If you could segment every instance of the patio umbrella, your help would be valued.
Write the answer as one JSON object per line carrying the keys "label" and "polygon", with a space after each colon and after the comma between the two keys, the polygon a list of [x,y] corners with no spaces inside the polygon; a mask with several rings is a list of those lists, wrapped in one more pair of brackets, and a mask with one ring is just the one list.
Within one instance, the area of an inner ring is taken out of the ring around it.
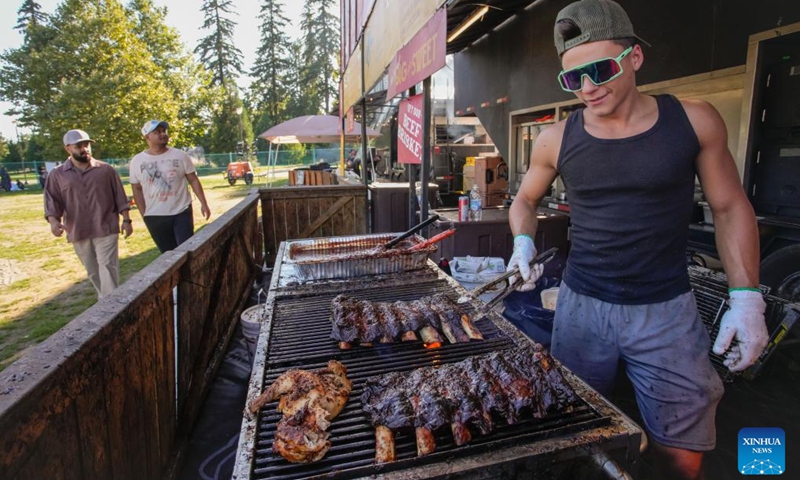
{"label": "patio umbrella", "polygon": [[[276,150],[278,152],[281,144],[298,143],[335,143],[340,141],[342,131],[340,117],[327,115],[308,115],[294,118],[274,126],[257,136],[270,142],[270,151],[268,155],[268,164],[271,157],[272,144],[276,144]],[[361,137],[361,124],[354,121],[353,133],[347,133],[344,137],[345,142],[358,142]],[[367,128],[367,137],[371,139],[382,135],[377,131]],[[272,162],[273,170],[276,162]]]}
{"label": "patio umbrella", "polygon": [[[334,143],[339,141],[342,132],[341,121],[338,116],[324,115],[312,115],[297,117],[277,125],[258,135],[272,143]],[[345,141],[358,141],[361,136],[361,124],[354,121],[353,133],[345,133]],[[380,136],[380,132],[367,128],[367,138],[374,138]]]}

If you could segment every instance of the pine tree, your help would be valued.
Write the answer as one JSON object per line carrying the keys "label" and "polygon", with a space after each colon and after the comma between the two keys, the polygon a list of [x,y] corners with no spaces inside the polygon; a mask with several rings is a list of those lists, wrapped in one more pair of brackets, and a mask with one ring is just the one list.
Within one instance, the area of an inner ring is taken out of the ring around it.
{"label": "pine tree", "polygon": [[[158,68],[153,74],[159,77],[161,82],[167,87],[178,102],[179,107],[177,118],[170,123],[172,132],[178,133],[172,138],[173,142],[182,142],[186,145],[200,145],[206,133],[207,125],[212,115],[212,106],[221,96],[221,92],[206,87],[210,82],[210,75],[192,56],[186,49],[176,29],[166,24],[167,7],[155,7],[153,0],[131,0],[127,8],[134,21],[134,31],[146,46],[151,58]],[[160,118],[165,115],[154,112],[153,118]]]}
{"label": "pine tree", "polygon": [[[116,0],[64,0],[46,24],[36,27],[37,38],[44,39],[33,54],[30,45],[5,51],[0,58],[0,98],[14,104],[10,113],[19,116],[20,125],[31,127],[37,142],[43,146],[48,158],[62,158],[61,135],[71,128],[83,128],[96,140],[95,153],[98,158],[128,157],[144,147],[139,131],[143,122],[151,118],[161,118],[173,123],[178,119],[186,101],[191,98],[191,84],[182,84],[184,72],[179,69],[169,70],[164,65],[177,65],[183,60],[167,58],[172,54],[165,50],[160,60],[149,54],[148,42],[138,36],[135,16]],[[157,31],[167,31],[168,27],[162,24],[150,26]],[[181,142],[181,134],[178,130],[175,143]],[[157,14],[147,21],[159,22]]]}
{"label": "pine tree", "polygon": [[290,78],[290,53],[291,44],[288,36],[284,33],[290,22],[282,13],[284,6],[280,0],[263,0],[259,16],[261,23],[260,28],[261,42],[256,54],[256,59],[251,72],[253,79],[250,89],[249,102],[257,116],[256,124],[258,131],[263,131],[285,119],[286,106],[292,84]]}
{"label": "pine tree", "polygon": [[242,70],[242,52],[233,44],[233,32],[236,24],[229,16],[235,14],[232,10],[232,0],[204,0],[201,10],[205,16],[204,22],[201,28],[210,31],[209,35],[201,39],[194,52],[199,54],[201,63],[212,73],[211,85],[220,85],[225,88],[239,76]]}
{"label": "pine tree", "polygon": [[[253,136],[253,129],[243,103],[236,90],[232,90],[220,104],[212,121],[212,127],[207,144],[210,152],[234,152],[239,141],[243,141],[246,146],[252,142]],[[241,108],[241,114],[237,113]]]}
{"label": "pine tree", "polygon": [[301,26],[303,33],[303,57],[306,63],[305,71],[303,76],[307,87],[307,93],[318,101],[318,107],[326,112],[330,110],[332,101],[338,96],[338,70],[337,66],[339,59],[339,20],[332,12],[337,4],[332,0],[306,0],[302,16]]}
{"label": "pine tree", "polygon": [[34,71],[39,71],[46,67],[35,59],[37,52],[45,46],[54,35],[54,30],[50,27],[48,15],[42,12],[39,4],[31,0],[24,0],[18,11],[18,18],[15,27],[23,36],[23,44],[18,48],[4,51],[0,57],[3,73],[0,77],[0,98],[6,99],[14,106],[4,113],[15,116],[20,116],[19,121],[20,125],[28,126],[29,108],[32,93],[43,88],[30,73]]}
{"label": "pine tree", "polygon": [[46,24],[48,19],[47,14],[41,11],[41,6],[34,0],[24,0],[23,3],[17,12],[18,14],[18,21],[14,28],[21,31],[27,38],[27,32],[36,27]]}
{"label": "pine tree", "polygon": [[298,116],[316,114],[320,113],[320,103],[319,98],[315,93],[314,84],[309,84],[307,64],[303,55],[303,47],[302,43],[299,39],[290,46],[289,67],[289,74],[287,78],[288,94],[288,100],[285,113],[285,118],[293,118]]}

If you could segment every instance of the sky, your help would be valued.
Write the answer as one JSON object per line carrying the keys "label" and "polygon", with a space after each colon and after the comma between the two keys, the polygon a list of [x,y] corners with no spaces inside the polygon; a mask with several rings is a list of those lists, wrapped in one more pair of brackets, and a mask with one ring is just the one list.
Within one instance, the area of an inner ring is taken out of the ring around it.
{"label": "sky", "polygon": [[[200,30],[203,20],[203,16],[200,10],[201,0],[154,0],[155,5],[168,7],[167,24],[177,29],[183,41],[192,52],[200,39],[208,34],[208,30]],[[257,17],[260,10],[260,2],[256,0],[238,0],[233,3],[238,15],[232,19],[238,23],[234,33],[234,42],[242,52],[244,67],[248,72],[254,60],[259,38],[259,21]],[[17,12],[23,0],[2,0],[4,13],[0,18],[0,51],[18,47],[22,41],[22,35],[13,28],[17,20]],[[300,0],[283,0],[284,14],[292,23],[291,28],[286,31],[291,38],[300,37],[300,17],[304,2]],[[7,139],[17,140],[13,118],[4,113],[12,106],[4,102],[0,102],[0,135]],[[54,12],[62,0],[37,0],[43,11],[49,14]],[[242,77],[239,81],[240,86],[246,86],[250,80]],[[19,134],[25,133],[21,128]]]}

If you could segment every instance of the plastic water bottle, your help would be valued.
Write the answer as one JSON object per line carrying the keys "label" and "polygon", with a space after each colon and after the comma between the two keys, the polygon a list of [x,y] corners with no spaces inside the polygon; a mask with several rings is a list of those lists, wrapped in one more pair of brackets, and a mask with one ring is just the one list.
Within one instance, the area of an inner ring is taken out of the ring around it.
{"label": "plastic water bottle", "polygon": [[482,200],[481,193],[477,184],[474,184],[469,196],[469,221],[482,221]]}

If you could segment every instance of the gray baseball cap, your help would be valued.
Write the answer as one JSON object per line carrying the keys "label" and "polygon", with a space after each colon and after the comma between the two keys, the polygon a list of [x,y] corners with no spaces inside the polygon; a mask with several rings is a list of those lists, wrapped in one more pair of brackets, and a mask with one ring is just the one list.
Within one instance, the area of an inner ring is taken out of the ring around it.
{"label": "gray baseball cap", "polygon": [[74,129],[67,132],[63,137],[63,142],[64,146],[76,144],[85,141],[94,142],[85,131],[78,129]]}
{"label": "gray baseball cap", "polygon": [[556,19],[556,24],[561,20],[571,20],[580,30],[582,34],[566,41],[559,33],[558,28],[554,28],[554,36],[555,44],[559,57],[567,50],[583,43],[628,38],[635,38],[649,46],[649,44],[634,33],[632,24],[625,10],[617,3],[611,0],[580,0],[568,5],[559,12]]}

